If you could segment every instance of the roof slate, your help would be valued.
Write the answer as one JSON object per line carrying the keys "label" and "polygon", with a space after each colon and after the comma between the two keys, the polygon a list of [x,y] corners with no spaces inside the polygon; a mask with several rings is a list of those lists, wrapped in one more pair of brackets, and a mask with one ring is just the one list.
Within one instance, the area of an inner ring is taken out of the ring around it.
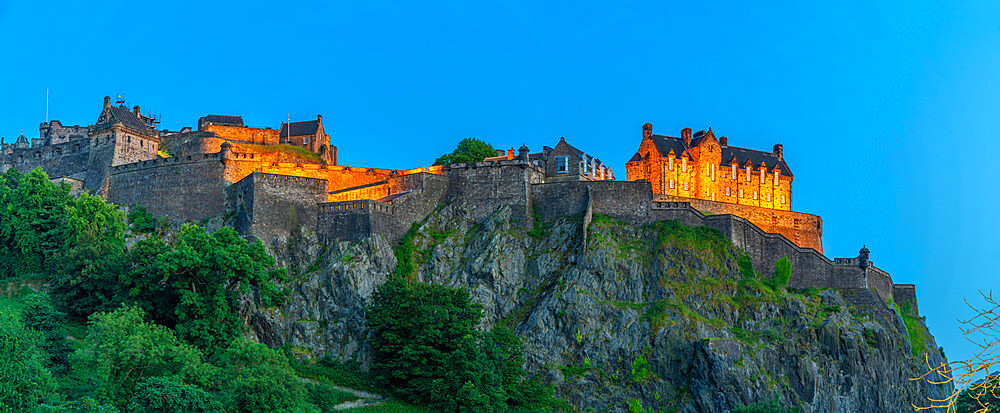
{"label": "roof slate", "polygon": [[307,135],[312,135],[317,132],[319,125],[319,120],[311,120],[313,121],[294,122],[289,124],[287,123],[282,123],[280,137],[298,136]]}
{"label": "roof slate", "polygon": [[233,126],[244,127],[243,118],[240,116],[212,115],[208,115],[201,118],[201,121],[220,125],[229,126]]}
{"label": "roof slate", "polygon": [[121,123],[125,126],[140,131],[155,134],[155,132],[147,125],[133,112],[123,107],[118,107],[112,106],[107,108],[112,117],[111,121],[107,122],[107,124],[114,124],[116,121]]}
{"label": "roof slate", "polygon": [[[730,162],[734,156],[737,160],[738,165],[743,166],[749,159],[755,168],[763,162],[770,173],[776,165],[780,166],[782,174],[788,176],[792,176],[792,173],[785,162],[781,160],[773,153],[731,146],[723,146],[720,165],[725,166],[730,166]],[[653,134],[652,138],[657,148],[660,152],[661,156],[666,156],[673,150],[675,158],[679,159],[687,150],[684,145],[683,139],[676,137]],[[697,146],[707,134],[697,136],[697,139],[692,139],[692,147]],[[638,158],[635,155],[629,162],[641,160],[641,156]]]}

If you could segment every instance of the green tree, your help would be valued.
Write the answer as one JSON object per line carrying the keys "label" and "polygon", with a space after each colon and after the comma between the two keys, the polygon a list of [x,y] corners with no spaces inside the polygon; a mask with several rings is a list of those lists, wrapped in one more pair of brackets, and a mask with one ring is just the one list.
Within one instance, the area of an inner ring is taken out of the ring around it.
{"label": "green tree", "polygon": [[63,247],[66,206],[70,199],[68,186],[55,185],[39,167],[23,175],[13,169],[8,170],[4,175],[0,189],[0,273],[18,276],[28,274],[42,274],[50,265],[51,256]]}
{"label": "green tree", "polygon": [[50,373],[43,364],[47,357],[38,345],[41,338],[36,331],[26,328],[18,318],[9,314],[0,314],[0,412],[14,412],[29,411],[51,397],[56,385]]}
{"label": "green tree", "polygon": [[227,407],[230,411],[279,412],[291,412],[307,408],[305,385],[295,374],[288,363],[288,359],[282,354],[261,344],[253,343],[237,338],[224,353],[225,374],[224,387]]}
{"label": "green tree", "polygon": [[444,411],[538,411],[555,404],[551,390],[533,381],[524,380],[523,345],[518,337],[508,329],[498,328],[484,334],[475,329],[482,316],[480,306],[471,303],[468,293],[464,290],[394,278],[379,286],[366,313],[372,349],[370,368],[376,383],[413,402]]}
{"label": "green tree", "polygon": [[176,412],[181,413],[222,411],[222,405],[209,393],[197,386],[178,382],[169,379],[158,377],[153,377],[140,382],[136,387],[135,394],[131,399],[128,405],[128,411],[145,412]]}
{"label": "green tree", "polygon": [[85,193],[66,203],[65,245],[54,257],[57,274],[53,281],[52,294],[62,303],[70,316],[76,319],[84,319],[94,312],[112,310],[122,303],[124,295],[120,280],[124,272],[126,262],[124,213],[98,197]]}
{"label": "green tree", "polygon": [[496,156],[496,152],[491,145],[481,140],[474,138],[467,138],[460,141],[454,151],[448,154],[443,155],[434,162],[434,165],[445,165],[459,163],[469,163],[482,162],[484,158]]}
{"label": "green tree", "polygon": [[69,357],[73,350],[69,342],[66,338],[67,333],[65,327],[65,314],[57,310],[53,305],[48,295],[43,293],[35,293],[25,298],[21,316],[25,326],[39,332],[42,338],[40,345],[49,357],[45,364],[51,371],[58,374],[65,373],[69,366]]}
{"label": "green tree", "polygon": [[249,243],[230,228],[225,227],[212,234],[207,233],[202,227],[187,223],[179,231],[174,242],[168,245],[157,240],[140,242],[132,255],[133,269],[129,278],[129,295],[150,311],[158,322],[173,327],[179,337],[213,355],[217,354],[242,333],[242,323],[237,315],[238,301],[241,296],[252,296],[263,306],[272,306],[282,301],[286,293],[279,285],[288,276],[284,268],[275,268],[275,261],[266,251],[260,240]]}
{"label": "green tree", "polygon": [[152,233],[156,228],[158,223],[156,218],[149,213],[143,205],[135,205],[128,214],[127,218],[133,232],[142,234],[145,233]]}
{"label": "green tree", "polygon": [[81,348],[73,355],[74,372],[85,384],[83,389],[90,388],[104,401],[123,407],[135,392],[137,384],[151,377],[165,377],[179,382],[211,387],[215,382],[217,369],[201,361],[201,353],[195,348],[179,341],[170,329],[145,321],[143,311],[136,307],[122,307],[110,313],[101,312],[93,314],[90,319],[88,333]]}

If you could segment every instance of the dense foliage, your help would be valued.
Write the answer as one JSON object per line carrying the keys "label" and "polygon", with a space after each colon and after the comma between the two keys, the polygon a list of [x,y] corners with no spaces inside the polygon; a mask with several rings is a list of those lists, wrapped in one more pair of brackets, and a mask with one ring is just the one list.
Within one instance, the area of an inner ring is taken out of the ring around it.
{"label": "dense foliage", "polygon": [[443,155],[435,160],[434,165],[444,165],[460,163],[469,163],[482,162],[485,158],[496,156],[496,152],[491,145],[481,140],[474,138],[466,138],[459,142],[455,150],[448,154]]}
{"label": "dense foliage", "polygon": [[523,345],[518,337],[508,329],[498,328],[482,334],[476,328],[482,316],[481,308],[471,303],[467,291],[431,284],[419,283],[397,278],[380,285],[367,312],[368,326],[371,331],[372,359],[370,368],[378,384],[411,401],[444,411],[540,411],[551,404],[551,390],[524,378]]}
{"label": "dense foliage", "polygon": [[47,357],[39,346],[40,334],[33,330],[26,328],[19,319],[7,314],[0,314],[0,411],[27,411],[50,398],[56,384],[50,372],[43,366]]}

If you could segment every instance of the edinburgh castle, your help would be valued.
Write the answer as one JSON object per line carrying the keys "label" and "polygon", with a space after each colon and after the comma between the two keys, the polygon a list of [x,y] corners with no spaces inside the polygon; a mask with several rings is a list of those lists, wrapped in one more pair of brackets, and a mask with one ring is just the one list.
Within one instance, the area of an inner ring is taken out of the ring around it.
{"label": "edinburgh castle", "polygon": [[521,225],[529,227],[536,221],[572,216],[583,217],[583,236],[593,215],[599,214],[637,225],[668,219],[716,228],[747,253],[760,273],[769,273],[778,259],[785,256],[792,262],[792,286],[857,290],[856,300],[873,299],[863,291],[917,305],[913,285],[893,283],[889,274],[874,266],[864,248],[858,257],[830,259],[822,254],[822,221],[819,216],[792,211],[792,174],[779,143],[769,152],[730,146],[726,137],[716,138],[712,130],[693,133],[687,127],[676,137],[653,134],[652,125],[644,124],[637,152],[625,165],[627,181],[618,181],[606,163],[561,139],[552,147],[509,149],[475,163],[430,166],[401,170],[337,165],[337,150],[324,130],[323,117],[262,128],[245,126],[240,116],[207,115],[198,120],[196,129],[158,130],[158,119],[106,97],[95,123],[89,126],[66,126],[55,120],[40,125],[38,138],[18,137],[14,143],[0,146],[0,171],[42,168],[52,180],[66,183],[76,191],[89,191],[126,208],[142,204],[153,214],[175,222],[196,222],[222,217],[241,233],[273,245],[305,227],[322,241],[357,240],[376,234],[394,242],[445,201],[461,199],[472,216],[484,217],[499,208],[511,208]]}

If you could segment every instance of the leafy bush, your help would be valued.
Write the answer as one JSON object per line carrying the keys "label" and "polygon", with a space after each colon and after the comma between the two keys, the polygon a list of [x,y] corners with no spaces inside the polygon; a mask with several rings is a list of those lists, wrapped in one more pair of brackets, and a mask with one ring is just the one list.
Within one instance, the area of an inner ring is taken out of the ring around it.
{"label": "leafy bush", "polygon": [[640,382],[645,380],[649,376],[649,371],[647,367],[647,363],[642,355],[640,355],[634,359],[631,366],[630,381]]}
{"label": "leafy bush", "polygon": [[479,306],[472,304],[466,291],[432,284],[419,283],[393,278],[378,288],[366,313],[372,349],[371,371],[377,384],[408,400],[443,411],[512,409],[532,411],[540,410],[554,402],[551,397],[552,391],[535,382],[523,380],[523,345],[518,337],[509,329],[497,328],[485,334],[475,330],[482,316]]}
{"label": "leafy bush", "polygon": [[128,406],[129,411],[156,411],[185,413],[190,412],[197,412],[220,411],[223,407],[211,394],[197,386],[178,382],[160,377],[152,377],[141,382],[136,386],[135,394],[131,399]]}
{"label": "leafy bush", "polygon": [[469,163],[482,162],[485,158],[496,156],[496,152],[491,145],[481,140],[474,138],[467,138],[460,141],[454,151],[448,154],[443,155],[435,160],[434,165],[445,165],[461,163]]}
{"label": "leafy bush", "polygon": [[227,406],[230,411],[288,412],[306,408],[306,390],[304,384],[289,366],[284,355],[261,344],[248,342],[242,339],[236,339],[223,355],[226,368],[224,375],[223,387],[227,395]]}
{"label": "leafy bush", "polygon": [[138,233],[150,233],[156,230],[158,224],[157,219],[148,212],[145,207],[141,205],[136,205],[129,213],[127,218],[133,232]]}
{"label": "leafy bush", "polygon": [[26,327],[40,332],[42,337],[41,346],[48,356],[46,366],[55,373],[64,373],[69,368],[69,356],[72,351],[72,347],[66,338],[65,320],[65,314],[57,310],[52,304],[48,295],[41,293],[36,293],[24,298],[24,306],[21,313],[21,317]]}
{"label": "leafy bush", "polygon": [[56,384],[50,373],[43,364],[47,357],[38,345],[40,340],[39,333],[25,327],[18,318],[10,314],[0,314],[0,409],[15,411],[29,411],[51,397]]}
{"label": "leafy bush", "polygon": [[782,257],[775,262],[774,268],[774,272],[771,278],[767,281],[767,285],[776,291],[786,288],[790,280],[791,266],[790,262],[787,257]]}

